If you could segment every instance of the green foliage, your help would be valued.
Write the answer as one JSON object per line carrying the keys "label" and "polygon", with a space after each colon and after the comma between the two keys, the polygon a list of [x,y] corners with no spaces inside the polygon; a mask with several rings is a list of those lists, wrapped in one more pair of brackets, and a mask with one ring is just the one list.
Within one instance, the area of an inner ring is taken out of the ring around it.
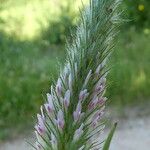
{"label": "green foliage", "polygon": [[[39,35],[39,31],[41,27],[41,24],[46,26],[46,21],[47,23],[46,17],[49,13],[49,15],[53,15],[54,9],[50,9],[50,5],[52,7],[54,7],[54,3],[48,0],[44,0],[42,3],[38,0],[33,0],[29,1],[23,0],[15,0],[17,1],[5,0],[7,1],[3,1],[0,6],[0,15],[1,21],[0,26],[0,30],[6,33],[11,36],[13,35],[19,39],[23,40],[28,39],[32,39]],[[55,18],[59,17],[58,16],[58,10],[56,7],[56,16]],[[39,25],[39,21],[40,19],[40,23]]]}
{"label": "green foliage", "polygon": [[27,41],[22,42],[16,41],[13,37],[9,37],[6,35],[1,33],[0,44],[0,102],[0,125],[1,129],[4,128],[9,128],[18,125],[22,122],[23,125],[25,121],[27,125],[30,124],[32,118],[32,114],[37,111],[41,102],[42,97],[42,93],[46,91],[51,83],[52,73],[55,77],[57,72],[56,63],[56,54],[62,57],[63,55],[60,50],[58,53],[58,48],[53,47],[52,46],[50,50],[49,47],[40,47],[39,43],[34,43]]}
{"label": "green foliage", "polygon": [[148,27],[146,28],[150,27],[150,13],[149,9],[150,5],[150,1],[148,0],[124,0],[126,6],[124,7],[126,7],[126,11],[128,14],[128,16],[131,21],[130,20],[129,24],[134,25],[139,28],[144,27]]}
{"label": "green foliage", "polygon": [[43,28],[41,32],[42,37],[41,35],[42,40],[48,41],[51,44],[61,44],[65,42],[66,42],[67,37],[70,35],[70,30],[75,28],[75,22],[77,14],[75,13],[74,8],[74,1],[72,0],[66,0],[66,5],[60,5],[60,14],[58,19],[54,21],[51,21],[49,17],[47,18],[49,26],[44,30]]}
{"label": "green foliage", "polygon": [[[24,0],[17,0],[13,1],[9,0],[4,0],[6,1],[0,0],[0,30],[5,31],[8,35],[15,36],[22,40],[31,39],[35,39],[39,38],[45,42],[52,44],[60,44],[65,42],[66,38],[70,33],[70,29],[74,28],[76,24],[78,19],[77,14],[78,16],[78,11],[77,6],[81,6],[81,1],[79,0],[73,1],[75,0],[63,0],[59,1],[47,0],[42,1],[38,0],[32,0],[28,1]],[[150,1],[148,0],[124,0],[123,2],[125,7],[125,11],[128,15],[129,20],[128,25],[133,25],[139,28],[143,27],[147,28],[146,32],[149,32],[150,20],[149,21],[150,13],[149,9]],[[84,1],[85,5],[87,0],[86,0]]]}
{"label": "green foliage", "polygon": [[59,44],[65,41],[66,37],[69,33],[70,29],[74,27],[75,25],[76,20],[77,12],[76,8],[79,3],[80,0],[75,1],[71,0],[54,1],[50,0],[46,0],[42,1],[38,0],[32,0],[28,1],[24,0],[18,1],[20,0],[13,1],[7,0],[2,2],[1,1],[0,10],[0,31],[3,31],[9,35],[12,36],[12,35],[21,40],[31,40],[39,38],[51,44]]}
{"label": "green foliage", "polygon": [[150,83],[150,72],[149,68],[150,52],[149,54],[150,46],[150,35],[146,35],[143,33],[137,33],[135,30],[131,29],[126,33],[122,34],[120,34],[120,39],[112,58],[112,62],[111,63],[113,64],[110,76],[109,75],[110,85],[108,88],[108,92],[110,98],[111,96],[112,100],[112,104],[124,106],[126,105],[135,104],[139,105],[139,103],[142,103],[149,100],[150,95],[149,91]]}

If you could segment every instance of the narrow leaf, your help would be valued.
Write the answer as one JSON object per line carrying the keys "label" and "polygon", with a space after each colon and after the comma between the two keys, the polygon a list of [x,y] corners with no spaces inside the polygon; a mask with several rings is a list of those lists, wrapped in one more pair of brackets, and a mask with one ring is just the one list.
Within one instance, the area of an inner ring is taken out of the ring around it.
{"label": "narrow leaf", "polygon": [[103,150],[109,150],[109,149],[111,142],[113,136],[117,126],[117,123],[115,123],[108,136],[106,140],[104,145]]}

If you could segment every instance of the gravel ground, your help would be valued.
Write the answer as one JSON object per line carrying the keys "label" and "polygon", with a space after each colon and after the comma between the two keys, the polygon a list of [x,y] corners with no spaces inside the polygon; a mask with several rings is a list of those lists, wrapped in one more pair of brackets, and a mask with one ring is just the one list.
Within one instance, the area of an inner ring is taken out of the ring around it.
{"label": "gravel ground", "polygon": [[[144,116],[146,117],[141,116],[135,117],[134,115],[130,115],[130,118],[122,119],[120,121],[112,141],[110,150],[150,150],[150,116],[148,115]],[[25,138],[23,137],[19,137],[21,138],[17,139],[3,143],[0,144],[0,150],[30,150],[29,146],[26,142]],[[133,114],[132,112],[131,114]]]}
{"label": "gravel ground", "polygon": [[134,120],[130,120],[123,121],[124,123],[123,127],[117,130],[112,141],[110,150],[150,150],[150,117],[146,118],[138,118]]}

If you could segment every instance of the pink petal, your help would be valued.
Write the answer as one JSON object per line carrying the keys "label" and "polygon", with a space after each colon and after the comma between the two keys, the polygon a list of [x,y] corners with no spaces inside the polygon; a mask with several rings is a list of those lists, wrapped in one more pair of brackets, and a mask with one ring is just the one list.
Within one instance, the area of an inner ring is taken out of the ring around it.
{"label": "pink petal", "polygon": [[91,110],[95,108],[98,102],[98,97],[96,95],[90,103],[89,102],[89,107],[88,105],[89,110]]}
{"label": "pink petal", "polygon": [[62,129],[64,128],[64,118],[62,110],[59,110],[57,116],[57,118],[56,122],[59,128]]}
{"label": "pink petal", "polygon": [[85,99],[85,97],[86,99],[89,94],[88,92],[87,94],[87,89],[83,90],[82,90],[79,95],[79,100],[81,101]]}
{"label": "pink petal", "polygon": [[82,108],[80,100],[77,105],[76,111],[73,112],[74,122],[75,120],[75,122],[79,120],[81,116],[81,110]]}
{"label": "pink petal", "polygon": [[100,105],[104,105],[105,101],[106,103],[107,98],[105,97],[101,98],[103,97],[99,98],[98,103]]}
{"label": "pink petal", "polygon": [[53,109],[50,104],[46,104],[44,105],[46,110],[50,115],[53,111]]}
{"label": "pink petal", "polygon": [[43,135],[45,131],[45,127],[38,125],[36,125],[35,128],[37,132],[41,135]]}
{"label": "pink petal", "polygon": [[66,108],[69,106],[70,102],[70,90],[67,90],[65,94],[64,100],[64,104]]}

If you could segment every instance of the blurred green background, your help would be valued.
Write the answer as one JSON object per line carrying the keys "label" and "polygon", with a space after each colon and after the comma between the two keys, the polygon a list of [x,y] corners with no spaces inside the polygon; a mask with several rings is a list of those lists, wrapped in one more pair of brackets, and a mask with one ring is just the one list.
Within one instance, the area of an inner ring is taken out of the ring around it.
{"label": "blurred green background", "polygon": [[[66,37],[69,39],[70,29],[75,30],[75,27],[78,21],[78,6],[81,6],[81,0],[21,0],[0,0],[0,138],[1,140],[9,136],[12,136],[13,132],[23,129],[31,124],[35,120],[31,116],[35,116],[39,109],[39,106],[43,103],[42,99],[42,95],[48,91],[53,79],[57,78],[59,67],[58,60],[63,63],[65,56],[65,43]],[[124,0],[122,8],[125,10],[125,15],[129,21],[123,25],[119,34],[117,45],[113,54],[111,62],[112,70],[109,76],[109,86],[107,94],[111,100],[111,104],[122,108],[130,105],[137,106],[150,101],[150,94],[149,90],[150,84],[150,18],[150,0]]]}

